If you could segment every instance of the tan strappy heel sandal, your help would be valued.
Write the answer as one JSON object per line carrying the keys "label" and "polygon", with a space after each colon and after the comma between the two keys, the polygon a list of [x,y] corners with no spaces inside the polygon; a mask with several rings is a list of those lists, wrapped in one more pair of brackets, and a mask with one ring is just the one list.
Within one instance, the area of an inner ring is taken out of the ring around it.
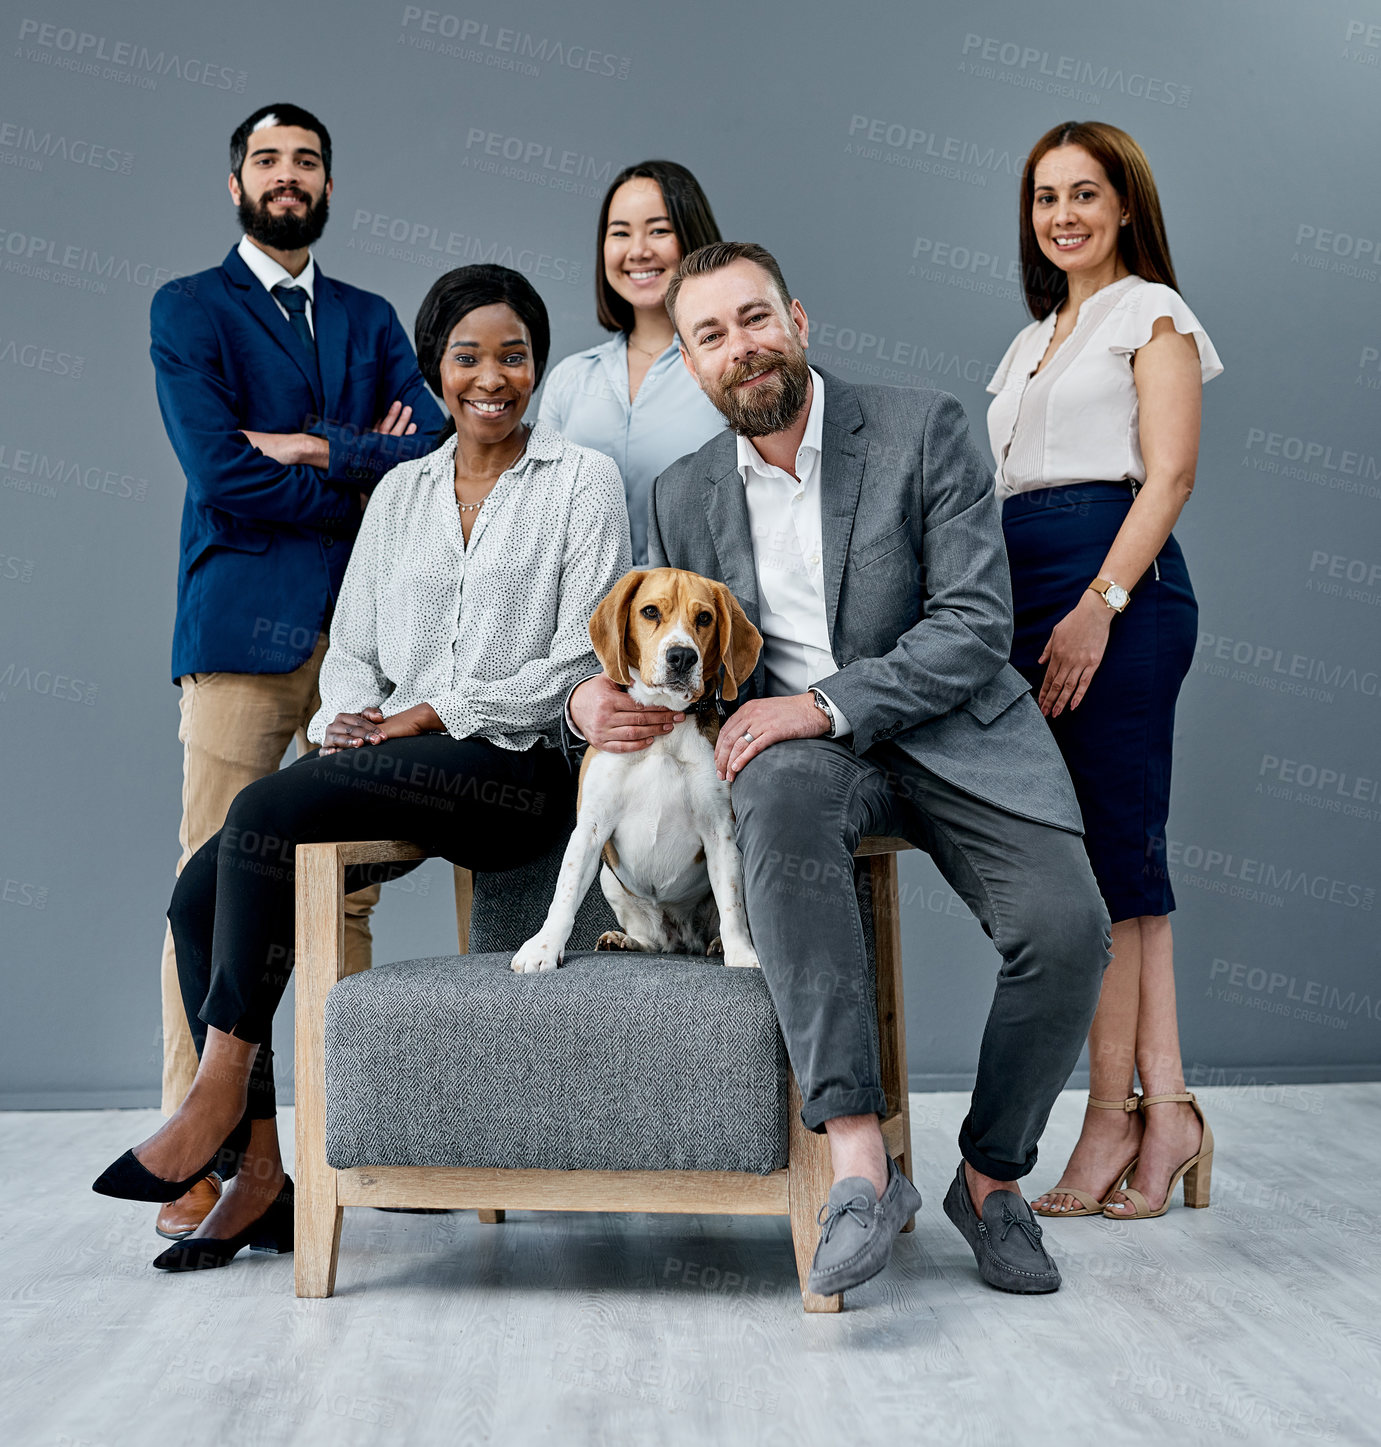
{"label": "tan strappy heel sandal", "polygon": [[[1080,1203],[1080,1209],[1056,1210],[1038,1206],[1033,1203],[1031,1209],[1041,1216],[1063,1219],[1101,1215],[1112,1195],[1123,1186],[1140,1157],[1135,1155],[1118,1174],[1104,1199],[1100,1201],[1091,1193],[1070,1187],[1053,1187],[1041,1195],[1058,1193],[1075,1197]],[[1138,1111],[1141,1103],[1141,1096],[1133,1094],[1121,1101],[1107,1101],[1088,1096],[1088,1105],[1099,1109],[1116,1110],[1131,1113]]]}
{"label": "tan strappy heel sandal", "polygon": [[1186,1092],[1141,1097],[1141,1107],[1167,1102],[1189,1103],[1201,1123],[1203,1133],[1199,1152],[1179,1167],[1171,1177],[1163,1203],[1159,1209],[1151,1210],[1143,1194],[1127,1185],[1120,1188],[1136,1209],[1132,1212],[1116,1211],[1109,1205],[1102,1213],[1110,1219],[1123,1220],[1154,1219],[1166,1213],[1177,1185],[1183,1177],[1185,1206],[1193,1208],[1209,1207],[1214,1137],[1193,1092]]}

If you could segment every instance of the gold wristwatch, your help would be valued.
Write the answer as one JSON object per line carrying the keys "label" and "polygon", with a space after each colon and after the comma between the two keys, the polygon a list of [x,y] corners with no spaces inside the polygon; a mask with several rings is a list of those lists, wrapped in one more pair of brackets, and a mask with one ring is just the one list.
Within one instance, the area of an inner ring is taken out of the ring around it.
{"label": "gold wristwatch", "polygon": [[1129,601],[1129,593],[1123,587],[1108,579],[1099,576],[1089,584],[1089,588],[1098,593],[1109,608],[1118,613],[1123,612]]}

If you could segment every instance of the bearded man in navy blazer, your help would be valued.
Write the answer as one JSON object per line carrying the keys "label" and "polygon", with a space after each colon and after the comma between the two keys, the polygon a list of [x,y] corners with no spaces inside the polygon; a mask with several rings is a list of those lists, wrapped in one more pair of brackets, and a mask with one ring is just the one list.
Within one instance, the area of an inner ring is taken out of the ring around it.
{"label": "bearded man in navy blazer", "polygon": [[[291,740],[306,749],[305,726],[319,706],[316,685],[332,611],[370,489],[392,466],[430,451],[444,418],[427,390],[405,331],[387,300],[323,275],[310,252],[327,222],[331,190],[331,137],[316,116],[292,104],[261,107],[231,135],[229,191],[245,235],[220,266],[168,284],[152,300],[151,349],[163,422],[188,482],[182,518],[172,676],[181,687],[184,786],[179,869],[221,825],[239,789],[277,768]],[[196,1073],[197,1059],[183,1009],[171,936],[165,935],[162,965],[165,1115],[178,1108]],[[215,1203],[220,1183],[211,1176],[159,1213],[158,1233],[176,1239],[193,1231]],[[377,886],[347,899],[346,949],[352,972],[370,964],[369,910],[377,899]]]}

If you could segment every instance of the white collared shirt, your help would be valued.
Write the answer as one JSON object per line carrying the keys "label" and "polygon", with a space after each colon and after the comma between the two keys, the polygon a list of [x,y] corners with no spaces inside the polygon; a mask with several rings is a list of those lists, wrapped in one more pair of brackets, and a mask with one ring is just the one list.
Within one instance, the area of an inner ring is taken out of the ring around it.
{"label": "white collared shirt", "polygon": [[578,446],[538,421],[521,458],[498,478],[479,511],[466,544],[454,489],[455,435],[430,454],[395,466],[379,483],[368,504],[339,595],[319,679],[320,709],[308,725],[308,739],[319,743],[335,715],[375,706],[388,717],[426,701],[454,738],[479,737],[511,750],[526,750],[554,733],[568,691],[599,668],[588,631],[590,616],[631,563],[623,485],[615,464],[603,454]]}
{"label": "white collared shirt", "polygon": [[316,270],[314,258],[309,252],[308,264],[296,278],[245,235],[237,248],[240,257],[269,293],[285,319],[289,314],[272,291],[274,286],[283,283],[300,289],[305,292],[308,302],[306,313],[309,328],[315,338],[314,315],[314,287]]}
{"label": "white collared shirt", "polygon": [[[817,680],[838,671],[830,641],[824,590],[821,497],[821,460],[823,441],[824,381],[818,372],[811,368],[812,396],[805,431],[796,456],[795,476],[765,461],[749,438],[737,436],[737,467],[745,489],[757,578],[767,695],[776,696],[802,693]],[[852,731],[846,717],[831,699],[839,736]]]}

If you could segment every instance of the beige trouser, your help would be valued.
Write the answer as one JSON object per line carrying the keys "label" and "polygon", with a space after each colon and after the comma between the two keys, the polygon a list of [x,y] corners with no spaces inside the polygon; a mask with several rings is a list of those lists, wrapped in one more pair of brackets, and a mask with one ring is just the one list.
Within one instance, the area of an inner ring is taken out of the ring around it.
{"label": "beige trouser", "polygon": [[[319,707],[318,676],[328,639],[322,634],[310,659],[293,672],[282,674],[199,673],[182,676],[180,738],[185,750],[178,874],[195,851],[223,826],[231,803],[243,787],[277,769],[290,742],[296,739],[298,756],[310,748],[304,728]],[[163,1037],[162,1110],[170,1116],[182,1102],[196,1073],[198,1060],[183,1008],[171,930],[165,933],[161,973]],[[371,949],[370,912],[380,896],[377,884],[345,898],[345,944],[347,968],[351,973],[369,967]]]}

